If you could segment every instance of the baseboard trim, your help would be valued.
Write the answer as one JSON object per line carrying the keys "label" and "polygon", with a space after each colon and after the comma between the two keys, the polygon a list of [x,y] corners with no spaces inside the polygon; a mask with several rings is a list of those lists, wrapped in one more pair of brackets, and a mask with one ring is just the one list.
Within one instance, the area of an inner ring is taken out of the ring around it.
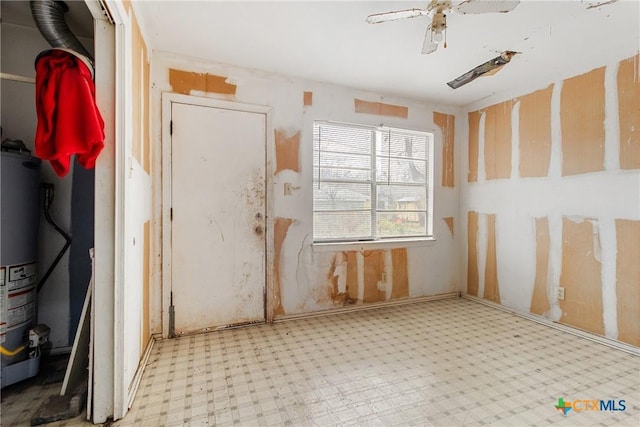
{"label": "baseboard trim", "polygon": [[149,339],[146,346],[145,350],[140,360],[138,367],[131,383],[129,387],[128,394],[127,410],[131,408],[139,387],[144,371],[149,359],[156,341],[161,338],[161,334],[152,334]]}
{"label": "baseboard trim", "polygon": [[347,306],[343,307],[314,312],[297,314],[278,316],[274,319],[274,323],[284,322],[301,319],[320,317],[359,311],[369,310],[395,306],[419,303],[460,297],[460,292],[449,292],[451,293],[440,294],[431,296],[417,297],[381,302]]}
{"label": "baseboard trim", "polygon": [[605,345],[625,352],[636,356],[640,356],[640,348],[615,340],[601,336],[573,327],[552,321],[542,316],[534,314],[520,312],[496,303],[471,295],[465,293],[461,293],[462,298],[469,300],[495,308],[518,316],[549,327]]}

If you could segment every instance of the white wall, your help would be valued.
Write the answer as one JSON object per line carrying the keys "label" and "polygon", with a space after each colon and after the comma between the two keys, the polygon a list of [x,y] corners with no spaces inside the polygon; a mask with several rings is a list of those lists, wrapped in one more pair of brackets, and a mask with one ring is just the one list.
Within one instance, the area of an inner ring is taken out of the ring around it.
{"label": "white wall", "polygon": [[[292,132],[301,131],[300,148],[300,173],[285,169],[275,175],[273,192],[274,216],[294,219],[282,247],[280,272],[283,304],[286,314],[308,313],[333,307],[317,297],[327,290],[327,276],[333,253],[317,252],[312,247],[312,122],[317,119],[376,125],[382,122],[386,125],[431,131],[435,133],[435,188],[434,229],[436,241],[427,245],[408,248],[409,296],[416,297],[461,290],[465,282],[458,249],[459,245],[452,237],[442,217],[455,217],[457,226],[459,188],[450,189],[441,186],[442,141],[440,129],[433,123],[433,111],[457,115],[455,167],[459,167],[458,156],[464,119],[455,108],[407,99],[388,97],[323,83],[307,81],[170,54],[154,52],[152,59],[151,81],[152,93],[152,145],[161,145],[161,92],[172,90],[169,80],[169,68],[228,76],[227,82],[237,85],[236,96],[196,93],[191,95],[216,97],[246,103],[273,107],[273,128]],[[354,98],[405,106],[409,109],[409,118],[385,117],[354,112]],[[154,149],[154,214],[158,222],[161,205],[160,178],[161,152]],[[303,91],[313,91],[313,106],[303,107]],[[284,195],[285,182],[299,188],[293,195]],[[158,313],[154,311],[152,325],[157,333],[160,323]],[[154,283],[154,299],[160,295],[160,283]],[[268,147],[273,153],[275,147]]]}
{"label": "white wall", "polygon": [[[34,148],[34,138],[37,121],[35,107],[35,84],[2,80],[1,102],[2,114],[1,118],[2,138],[22,139],[33,154]],[[38,322],[47,324],[51,329],[50,339],[54,347],[69,347],[69,253],[68,250],[50,277],[39,295]],[[2,72],[35,78],[34,62],[37,55],[42,51],[51,48],[37,29],[3,22],[1,26],[1,60]],[[42,171],[42,182],[52,183],[55,187],[55,198],[50,212],[53,218],[63,230],[69,232],[71,228],[71,199],[72,171],[62,179],[56,175],[48,162],[43,162]],[[64,240],[45,220],[42,215],[40,226],[38,260],[38,277],[42,277],[64,244]],[[93,40],[80,38],[84,45],[92,52]]]}

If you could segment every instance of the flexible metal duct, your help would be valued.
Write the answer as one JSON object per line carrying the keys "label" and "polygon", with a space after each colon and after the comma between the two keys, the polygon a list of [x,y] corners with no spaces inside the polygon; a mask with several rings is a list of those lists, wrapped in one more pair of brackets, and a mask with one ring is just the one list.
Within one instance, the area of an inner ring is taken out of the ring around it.
{"label": "flexible metal duct", "polygon": [[30,6],[33,18],[39,30],[52,47],[57,48],[64,48],[71,49],[93,60],[91,55],[71,31],[66,22],[64,15],[69,9],[67,5],[62,1],[41,0],[30,1]]}

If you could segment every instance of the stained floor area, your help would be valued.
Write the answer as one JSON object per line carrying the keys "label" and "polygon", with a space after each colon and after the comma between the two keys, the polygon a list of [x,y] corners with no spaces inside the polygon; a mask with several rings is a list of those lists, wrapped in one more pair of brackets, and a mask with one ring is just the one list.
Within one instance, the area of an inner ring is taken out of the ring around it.
{"label": "stained floor area", "polygon": [[[342,426],[453,425],[601,425],[640,426],[640,358],[473,301],[456,298],[264,325],[157,341],[130,413],[113,426],[298,425]],[[566,402],[577,400],[625,400],[625,411],[570,411],[565,415],[554,407],[560,397]],[[79,419],[50,425],[80,425]]]}

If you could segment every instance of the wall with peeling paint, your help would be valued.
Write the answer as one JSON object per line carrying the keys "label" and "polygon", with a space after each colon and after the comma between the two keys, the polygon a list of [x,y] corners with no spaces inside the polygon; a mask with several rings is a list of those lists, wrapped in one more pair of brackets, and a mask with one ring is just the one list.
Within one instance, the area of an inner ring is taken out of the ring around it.
{"label": "wall with peeling paint", "polygon": [[[460,228],[465,235],[463,256],[467,266],[467,292],[522,312],[538,314],[559,322],[640,347],[640,173],[640,54],[631,57],[609,62],[579,75],[552,82],[547,87],[526,89],[509,99],[492,97],[469,109],[466,115],[468,146],[461,155],[462,176]],[[565,300],[556,298],[558,287],[565,287]]]}
{"label": "wall with peeling paint", "polygon": [[[459,206],[459,191],[453,178],[454,172],[458,169],[459,135],[463,135],[464,121],[458,109],[407,99],[388,97],[338,86],[296,79],[202,60],[163,53],[153,53],[151,71],[152,145],[161,145],[161,93],[171,91],[250,104],[273,107],[273,146],[267,148],[272,154],[273,188],[270,187],[274,218],[273,290],[270,303],[276,317],[329,310],[352,304],[363,304],[461,291],[465,281],[456,234]],[[345,251],[322,252],[312,245],[312,126],[314,120],[326,120],[373,125],[381,124],[435,132],[434,241],[417,246],[349,249]],[[157,149],[153,157],[153,176],[155,200],[153,209],[158,220],[161,210],[161,150]],[[155,281],[153,294],[161,293],[160,282]],[[150,324],[159,325],[157,318]]]}

